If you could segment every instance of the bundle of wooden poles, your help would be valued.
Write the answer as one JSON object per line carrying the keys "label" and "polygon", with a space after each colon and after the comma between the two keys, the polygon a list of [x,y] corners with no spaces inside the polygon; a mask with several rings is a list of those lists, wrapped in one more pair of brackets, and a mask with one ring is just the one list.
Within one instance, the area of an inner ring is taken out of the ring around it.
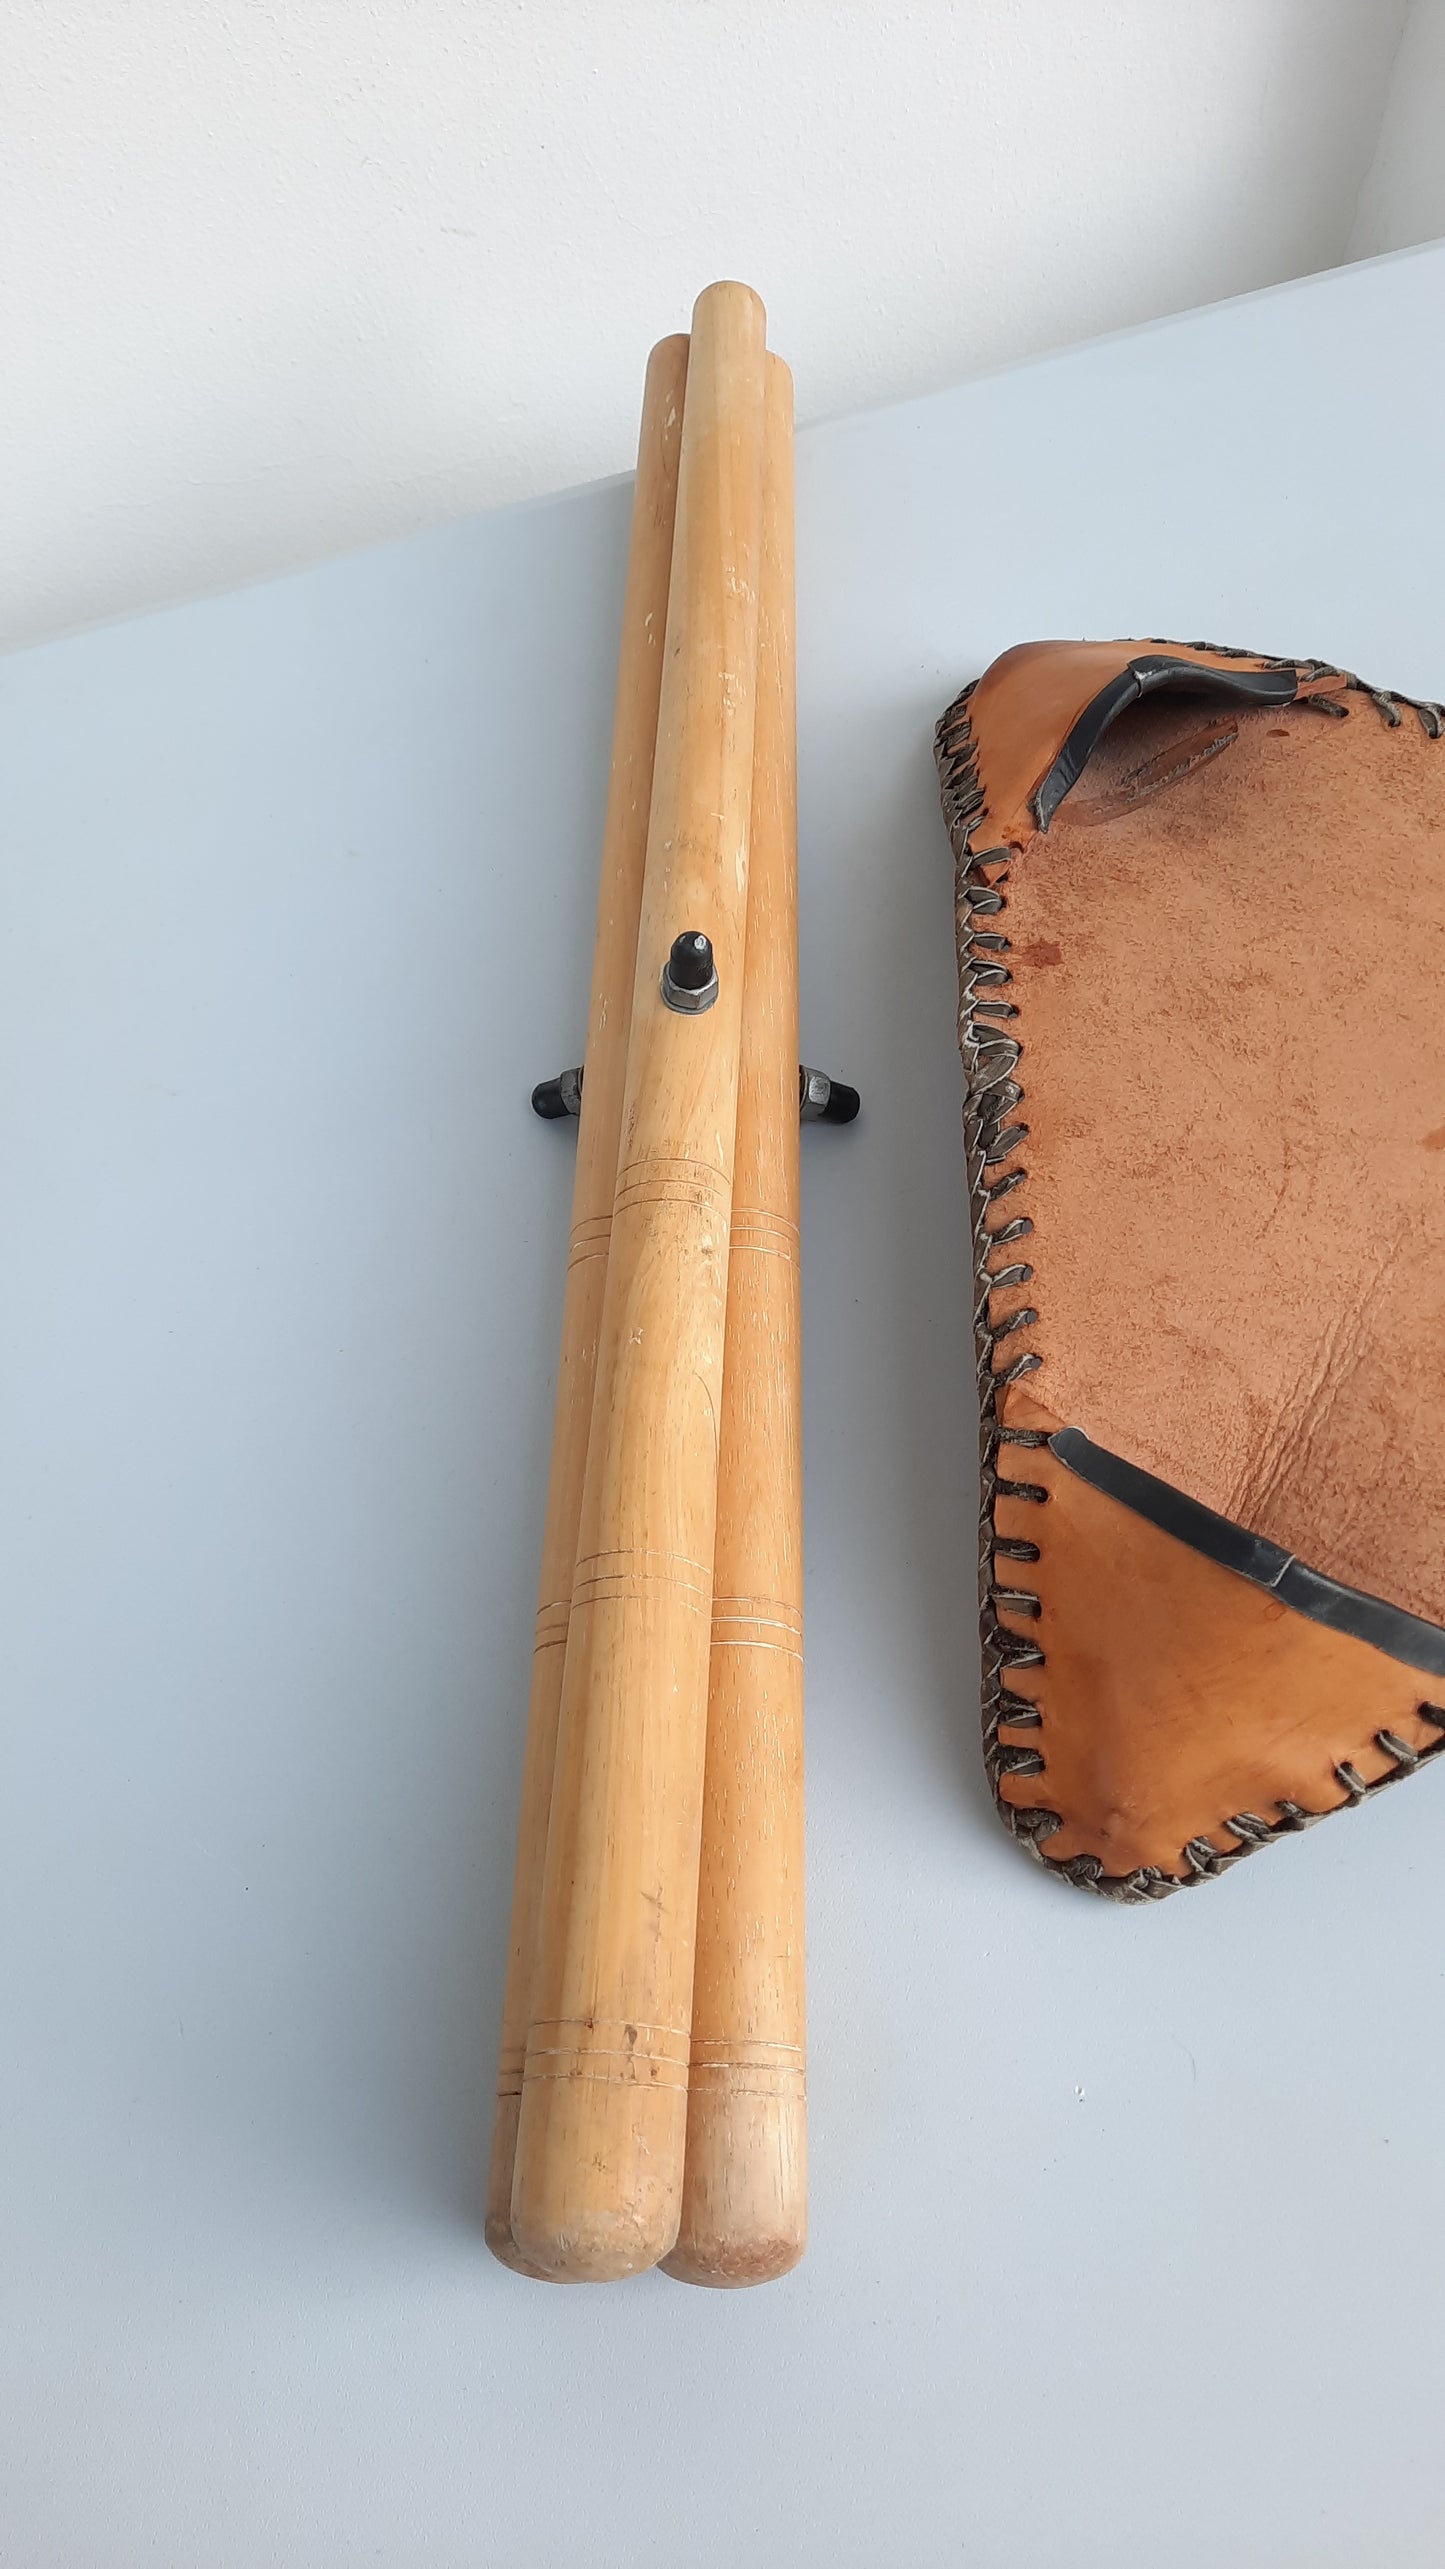
{"label": "bundle of wooden poles", "polygon": [[585,1064],[567,1103],[580,1108],[576,1181],[521,1809],[487,2222],[489,2244],[517,2272],[560,2281],[614,2280],[656,2265],[691,2283],[740,2286],[784,2273],[803,2252],[806,2212],[803,1933],[799,1204],[792,398],[788,368],[766,349],[764,309],[749,288],[722,282],[700,296],[691,331],[653,350],[644,395]]}

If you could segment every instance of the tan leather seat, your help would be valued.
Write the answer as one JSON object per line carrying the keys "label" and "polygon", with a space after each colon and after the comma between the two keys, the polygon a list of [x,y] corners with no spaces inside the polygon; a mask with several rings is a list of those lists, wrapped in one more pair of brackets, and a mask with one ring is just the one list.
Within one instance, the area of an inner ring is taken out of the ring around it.
{"label": "tan leather seat", "polygon": [[937,754],[959,874],[960,1037],[971,1084],[966,1129],[975,1208],[984,1435],[985,1741],[1003,1814],[1051,1863],[1124,1896],[1156,1895],[1415,1766],[1444,1741],[1445,1637],[1445,749],[1439,709],[1368,689],[1336,668],[1164,643],[1030,645],[1004,655],[942,718]]}

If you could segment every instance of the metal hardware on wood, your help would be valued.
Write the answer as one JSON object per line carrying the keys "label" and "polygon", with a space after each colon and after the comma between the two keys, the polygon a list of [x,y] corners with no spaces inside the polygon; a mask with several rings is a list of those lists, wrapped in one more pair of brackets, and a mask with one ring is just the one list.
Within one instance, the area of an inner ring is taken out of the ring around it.
{"label": "metal hardware on wood", "polygon": [[[855,1120],[861,1108],[858,1090],[804,1065],[799,1069],[800,1123],[821,1120],[841,1125]],[[580,1064],[536,1085],[531,1094],[532,1110],[545,1121],[579,1117],[584,1070]]]}
{"label": "metal hardware on wood", "polygon": [[546,1121],[580,1116],[583,1070],[580,1065],[566,1070],[555,1078],[542,1081],[532,1091],[531,1102],[534,1112]]}
{"label": "metal hardware on wood", "polygon": [[687,931],[675,938],[661,976],[661,994],[665,1004],[676,1013],[700,1014],[711,1008],[718,997],[719,986],[711,941],[702,931]]}
{"label": "metal hardware on wood", "polygon": [[803,1064],[799,1074],[800,1096],[800,1122],[819,1120],[840,1124],[855,1121],[860,1109],[860,1096],[856,1089]]}

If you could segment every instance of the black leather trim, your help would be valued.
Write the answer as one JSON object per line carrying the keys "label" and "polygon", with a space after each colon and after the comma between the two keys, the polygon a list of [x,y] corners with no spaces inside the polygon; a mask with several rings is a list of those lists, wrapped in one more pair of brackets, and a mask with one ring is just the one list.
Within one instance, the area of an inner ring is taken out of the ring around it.
{"label": "black leather trim", "polygon": [[1270,1591],[1306,1618],[1365,1642],[1391,1659],[1435,1677],[1445,1677],[1445,1629],[1372,1595],[1344,1585],[1303,1564],[1279,1546],[1225,1518],[1160,1479],[1094,1443],[1080,1430],[1070,1425],[1049,1437],[1050,1450],[1078,1477],[1212,1561]]}
{"label": "black leather trim", "polygon": [[1255,706],[1280,707],[1293,703],[1298,691],[1298,673],[1293,667],[1253,671],[1206,667],[1165,654],[1140,655],[1094,697],[1074,723],[1057,756],[1031,800],[1038,828],[1045,833],[1064,798],[1078,781],[1105,732],[1124,711],[1146,693],[1172,686]]}

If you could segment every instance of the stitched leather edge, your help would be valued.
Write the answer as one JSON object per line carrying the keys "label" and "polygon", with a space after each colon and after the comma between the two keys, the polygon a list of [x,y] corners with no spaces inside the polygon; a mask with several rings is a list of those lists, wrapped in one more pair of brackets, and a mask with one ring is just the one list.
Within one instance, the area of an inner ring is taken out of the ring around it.
{"label": "stitched leather edge", "polygon": [[[1044,1501],[1040,1485],[999,1473],[1000,1449],[1047,1445],[1044,1433],[1005,1427],[997,1413],[1000,1393],[1044,1364],[1037,1350],[1025,1350],[998,1369],[995,1358],[999,1340],[1038,1321],[1036,1309],[1020,1310],[996,1331],[990,1318],[990,1298],[1000,1284],[1032,1282],[1033,1265],[991,1272],[987,1260],[996,1246],[1032,1235],[1032,1218],[1021,1214],[994,1233],[984,1227],[990,1208],[1027,1181],[1027,1168],[1017,1163],[1000,1178],[989,1174],[1027,1139],[1027,1123],[1006,1121],[1024,1102],[1021,1040],[999,1027],[1018,1024],[1018,1002],[979,994],[1013,989],[1009,939],[1000,923],[979,930],[980,916],[1001,923],[1007,911],[1005,868],[1018,852],[1008,845],[974,851],[971,839],[988,816],[969,708],[978,680],[962,688],[935,726],[935,752],[943,810],[956,866],[955,918],[960,992],[958,1040],[965,1073],[964,1135],[972,1217],[975,1348],[980,1411],[979,1599],[982,1666],[982,1746],[996,1811],[1005,1826],[1054,1876],[1126,1904],[1158,1899],[1224,1872],[1256,1849],[1330,1816],[1284,1801],[1273,1823],[1243,1811],[1217,1823],[1240,1841],[1226,1854],[1200,1836],[1182,1847],[1178,1874],[1151,1865],[1111,1877],[1097,1856],[1050,1862],[1045,1843],[1063,1824],[1057,1812],[1008,1804],[999,1789],[1003,1773],[1046,1773],[1047,1761],[1039,1751],[998,1741],[999,1727],[1044,1729],[1044,1714],[1006,1685],[1009,1668],[1046,1665],[1046,1653],[1002,1625],[998,1606],[1037,1616],[1038,1593],[998,1582],[999,1560],[1038,1561],[1040,1547],[998,1537],[993,1517],[997,1495]],[[1317,688],[1321,679],[1366,697],[1389,727],[1398,728],[1408,707],[1432,741],[1445,736],[1445,706],[1372,686],[1327,662],[1271,659],[1230,646],[1149,639],[1156,652],[1208,651],[1291,677],[1290,691],[1272,700],[1344,719],[1349,709]],[[1368,1783],[1348,1759],[1335,1770],[1351,1808],[1445,1751],[1445,1707],[1422,1701],[1417,1711],[1441,1730],[1441,1739],[1420,1753],[1386,1730],[1375,1742],[1395,1763],[1385,1775]],[[1133,686],[1095,726],[1089,753],[1110,723],[1142,689]],[[1117,684],[1103,689],[1071,729],[1070,740]],[[1050,819],[1084,768],[1081,760],[1050,806]],[[1200,664],[1179,661],[1174,669],[1197,683]]]}

